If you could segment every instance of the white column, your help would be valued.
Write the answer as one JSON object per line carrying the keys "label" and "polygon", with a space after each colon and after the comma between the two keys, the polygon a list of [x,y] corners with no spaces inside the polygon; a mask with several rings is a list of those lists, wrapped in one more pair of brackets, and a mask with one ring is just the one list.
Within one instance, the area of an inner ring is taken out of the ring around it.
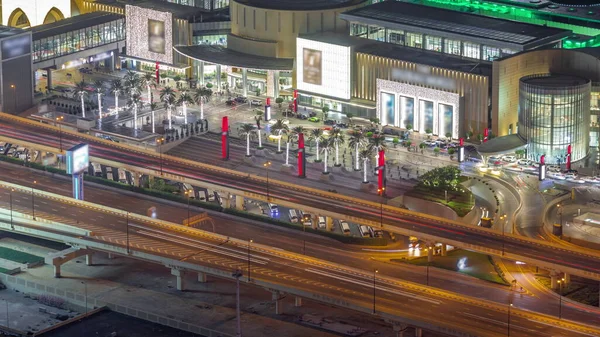
{"label": "white column", "polygon": [[88,253],[90,254],[86,254],[86,264],[87,266],[91,266],[93,265],[92,254],[93,253]]}
{"label": "white column", "polygon": [[180,291],[183,291],[185,288],[185,271],[183,270],[172,268],[171,270],[171,274],[175,276],[176,276],[176,289]]}
{"label": "white column", "polygon": [[216,83],[217,91],[221,91],[221,65],[216,65]]}
{"label": "white column", "polygon": [[198,282],[202,283],[206,283],[207,281],[207,276],[206,274],[202,272],[198,272],[197,278],[198,280]]}
{"label": "white column", "polygon": [[247,97],[247,70],[248,69],[244,68],[242,70],[242,78],[243,92],[242,96]]}

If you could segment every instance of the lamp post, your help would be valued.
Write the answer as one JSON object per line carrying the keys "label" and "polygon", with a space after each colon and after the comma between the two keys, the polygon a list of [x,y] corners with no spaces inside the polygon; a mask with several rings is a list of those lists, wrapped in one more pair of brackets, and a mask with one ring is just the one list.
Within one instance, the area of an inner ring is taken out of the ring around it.
{"label": "lamp post", "polygon": [[13,192],[16,190],[13,188],[12,187],[9,193],[10,209],[10,219],[11,229],[14,230],[13,219],[13,214],[12,197],[12,192]]}
{"label": "lamp post", "polygon": [[269,185],[269,167],[270,167],[272,163],[270,161],[266,161],[268,162],[263,163],[263,167],[264,166],[266,170],[267,186],[266,188],[267,192],[267,202],[271,201],[270,200]]}
{"label": "lamp post", "polygon": [[507,329],[507,336],[510,337],[510,332],[511,314],[511,309],[513,306],[513,304],[509,302],[508,308],[508,312]]}
{"label": "lamp post", "polygon": [[60,117],[56,117],[56,121],[59,128],[59,149],[62,154],[62,124],[59,122],[62,122],[64,120],[64,116],[58,116]]}
{"label": "lamp post", "polygon": [[17,110],[17,102],[16,89],[16,85],[12,84],[11,83],[10,88],[11,88],[13,92],[14,101],[14,105],[15,113]]}
{"label": "lamp post", "polygon": [[163,171],[162,154],[162,144],[164,143],[165,139],[162,137],[158,138],[157,137],[156,141],[159,147],[159,154],[160,172],[161,176],[163,175]]}
{"label": "lamp post", "polygon": [[253,241],[251,238],[249,241],[248,239],[247,250],[247,262],[248,278],[248,282],[250,282],[251,271],[250,270],[250,246]]}
{"label": "lamp post", "polygon": [[[32,217],[34,221],[36,219],[35,214],[34,197],[34,189],[32,185],[31,191],[32,207]],[[37,181],[35,180],[33,181],[34,187],[37,183]]]}
{"label": "lamp post", "polygon": [[563,206],[561,204],[557,204],[556,206],[557,208],[557,212],[560,217],[560,224],[562,228],[563,223],[563,219],[562,217],[563,211],[561,207]]}
{"label": "lamp post", "polygon": [[378,272],[377,268],[376,270],[375,268],[373,271],[373,314],[377,313],[376,312],[376,275]]}
{"label": "lamp post", "polygon": [[242,273],[240,269],[238,269],[232,273],[232,276],[236,278],[236,319],[237,323],[236,332],[236,337],[240,337],[242,336],[241,332],[241,328],[240,307],[240,291],[239,280],[242,275]]}
{"label": "lamp post", "polygon": [[564,283],[565,285],[565,280],[563,277],[562,279],[557,281],[559,286],[559,315],[558,313],[559,320],[562,319],[562,288]]}
{"label": "lamp post", "polygon": [[126,241],[127,247],[126,247],[128,256],[130,253],[130,248],[129,231],[129,212],[127,212],[126,217]]}
{"label": "lamp post", "polygon": [[190,199],[191,195],[193,192],[193,190],[187,190],[183,193],[186,195],[187,199],[187,216],[188,226],[190,221]]}
{"label": "lamp post", "polygon": [[385,187],[381,187],[383,188],[378,188],[378,190],[377,190],[380,197],[380,226],[382,229],[383,225],[383,200],[385,191]]}
{"label": "lamp post", "polygon": [[502,256],[504,256],[505,252],[505,240],[504,235],[505,237],[505,220],[507,219],[507,215],[506,214],[502,214],[504,215],[500,216],[500,222],[502,229]]}

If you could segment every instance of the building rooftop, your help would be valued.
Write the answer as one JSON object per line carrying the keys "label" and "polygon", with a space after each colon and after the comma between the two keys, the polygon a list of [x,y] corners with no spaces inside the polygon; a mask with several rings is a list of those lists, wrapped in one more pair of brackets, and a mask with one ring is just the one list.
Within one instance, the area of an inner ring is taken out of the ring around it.
{"label": "building rooftop", "polygon": [[573,33],[568,30],[536,25],[466,13],[445,9],[410,3],[394,1],[386,1],[353,10],[339,15],[343,19],[353,22],[360,22],[392,28],[411,30],[418,26],[419,31],[435,33],[436,32],[445,32],[447,36],[470,37],[474,40],[491,40],[515,45],[531,47],[557,40],[568,36]]}
{"label": "building rooftop", "polygon": [[361,53],[420,64],[449,69],[474,74],[486,76],[491,76],[492,72],[492,62],[477,60],[426,50],[408,47],[362,38],[350,36],[346,34],[329,32],[301,35],[300,38],[327,43],[335,44],[349,47],[353,47],[355,52]]}
{"label": "building rooftop", "polygon": [[96,3],[112,6],[119,7],[124,9],[126,5],[131,5],[163,12],[171,12],[174,18],[182,19],[190,21],[195,21],[195,18],[212,13],[211,11],[203,8],[178,4],[161,0],[97,0]]}
{"label": "building rooftop", "polygon": [[27,31],[23,29],[6,26],[0,25],[0,39],[2,39],[23,33]]}
{"label": "building rooftop", "polygon": [[319,10],[341,8],[352,6],[367,2],[367,0],[232,0],[238,3],[252,7],[276,10]]}
{"label": "building rooftop", "polygon": [[27,29],[32,32],[32,40],[36,40],[66,33],[67,32],[73,31],[100,24],[122,19],[125,17],[119,14],[104,12],[94,12],[92,13],[82,14],[51,23],[37,26]]}
{"label": "building rooftop", "polygon": [[554,88],[559,87],[559,88],[566,87],[584,85],[591,82],[589,81],[591,80],[580,77],[571,75],[559,74],[546,74],[544,75],[533,75],[524,77],[520,79],[520,83],[521,82],[531,85],[542,87]]}
{"label": "building rooftop", "polygon": [[238,52],[222,46],[214,45],[195,45],[193,46],[178,46],[174,47],[175,51],[194,60],[203,61],[210,63],[250,69],[273,70],[293,70],[294,59],[268,57],[260,56]]}

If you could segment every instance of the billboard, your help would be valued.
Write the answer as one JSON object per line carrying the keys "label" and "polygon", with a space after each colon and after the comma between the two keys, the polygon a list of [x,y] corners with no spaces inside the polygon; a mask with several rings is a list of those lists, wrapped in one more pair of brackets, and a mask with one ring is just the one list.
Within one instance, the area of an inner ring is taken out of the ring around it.
{"label": "billboard", "polygon": [[31,34],[24,34],[26,35],[21,35],[14,38],[3,40],[1,45],[2,59],[5,60],[12,58],[17,57],[31,53]]}
{"label": "billboard", "polygon": [[322,85],[322,52],[314,49],[303,48],[303,76],[304,82],[317,85]]}
{"label": "billboard", "polygon": [[165,26],[164,22],[151,19],[148,19],[148,51],[152,52],[164,54],[165,52]]}
{"label": "billboard", "polygon": [[349,100],[351,95],[351,47],[344,46],[302,38],[297,38],[296,60],[298,65],[297,74],[297,85],[299,90],[311,93],[347,100]]}
{"label": "billboard", "polygon": [[88,144],[80,144],[73,147],[67,151],[66,156],[66,168],[67,174],[77,174],[81,173],[87,169],[89,165],[89,149]]}
{"label": "billboard", "polygon": [[169,64],[173,64],[173,18],[172,13],[130,5],[126,5],[126,33],[127,37],[126,44],[127,55],[149,61]]}

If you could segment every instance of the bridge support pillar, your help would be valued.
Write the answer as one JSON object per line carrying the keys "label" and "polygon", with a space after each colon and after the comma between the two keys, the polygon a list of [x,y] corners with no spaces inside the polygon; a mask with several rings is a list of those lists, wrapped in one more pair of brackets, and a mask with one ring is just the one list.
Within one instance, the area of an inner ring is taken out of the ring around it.
{"label": "bridge support pillar", "polygon": [[328,216],[327,218],[326,216],[326,230],[328,231],[332,231],[333,229],[333,218]]}
{"label": "bridge support pillar", "polygon": [[54,269],[54,277],[56,278],[60,278],[61,276],[61,264],[55,264],[53,265]]}
{"label": "bridge support pillar", "polygon": [[239,195],[236,195],[235,198],[235,208],[239,210],[243,210],[244,201],[244,197]]}
{"label": "bridge support pillar", "polygon": [[45,71],[47,71],[47,89],[49,92],[52,88],[52,70],[53,69],[49,68]]}
{"label": "bridge support pillar", "polygon": [[207,276],[206,274],[202,272],[198,272],[197,278],[198,280],[198,282],[202,283],[206,283],[207,281]]}
{"label": "bridge support pillar", "polygon": [[276,315],[280,315],[283,314],[283,299],[282,294],[277,291],[273,291],[272,294],[272,298],[275,303],[275,313]]}
{"label": "bridge support pillar", "polygon": [[92,266],[93,264],[93,253],[89,253],[87,254],[86,255],[86,265],[88,266]]}
{"label": "bridge support pillar", "polygon": [[302,298],[300,297],[295,297],[295,299],[294,306],[297,307],[301,307],[302,305]]}
{"label": "bridge support pillar", "polygon": [[185,270],[178,269],[172,268],[171,270],[171,274],[175,276],[176,276],[176,289],[180,291],[184,291],[185,287]]}
{"label": "bridge support pillar", "polygon": [[444,243],[442,243],[441,248],[441,256],[447,256],[447,245]]}
{"label": "bridge support pillar", "polygon": [[556,290],[558,287],[558,273],[554,271],[551,271],[550,273],[551,285],[551,289]]}
{"label": "bridge support pillar", "polygon": [[428,256],[427,260],[428,262],[432,262],[433,261],[434,245],[428,244],[427,250]]}
{"label": "bridge support pillar", "polygon": [[399,324],[393,324],[393,330],[396,337],[403,337],[407,327],[405,326],[407,325]]}
{"label": "bridge support pillar", "polygon": [[422,329],[418,327],[415,327],[415,337],[422,337]]}
{"label": "bridge support pillar", "polygon": [[570,274],[566,273],[565,272],[563,277],[564,281],[565,286],[566,285],[570,284],[571,278],[570,279]]}
{"label": "bridge support pillar", "polygon": [[312,217],[312,227],[313,229],[317,229],[318,221],[319,221],[318,216],[319,218],[318,214],[313,214]]}
{"label": "bridge support pillar", "polygon": [[227,192],[222,192],[219,192],[222,202],[222,207],[225,208],[230,208],[231,206],[231,201],[232,195],[231,195]]}

